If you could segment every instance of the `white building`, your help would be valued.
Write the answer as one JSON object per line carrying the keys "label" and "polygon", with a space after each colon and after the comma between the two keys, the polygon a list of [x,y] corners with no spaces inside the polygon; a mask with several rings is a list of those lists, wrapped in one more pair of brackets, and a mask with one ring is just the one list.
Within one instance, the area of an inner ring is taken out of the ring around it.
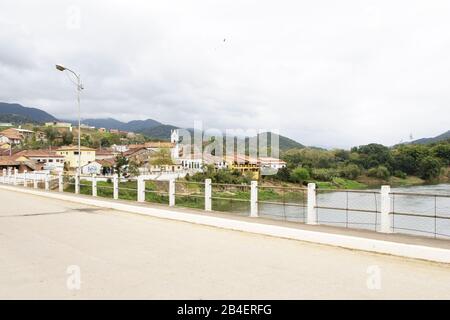
{"label": "white building", "polygon": [[93,174],[100,174],[102,167],[103,166],[99,163],[95,161],[92,162],[85,165],[81,167],[82,174],[90,175]]}
{"label": "white building", "polygon": [[261,167],[264,167],[274,169],[280,169],[286,167],[286,162],[277,158],[269,157],[259,157],[258,159]]}
{"label": "white building", "polygon": [[64,167],[64,156],[56,154],[56,152],[48,150],[24,150],[17,153],[16,155],[23,156],[35,162],[41,166],[43,170],[58,171],[63,171]]}

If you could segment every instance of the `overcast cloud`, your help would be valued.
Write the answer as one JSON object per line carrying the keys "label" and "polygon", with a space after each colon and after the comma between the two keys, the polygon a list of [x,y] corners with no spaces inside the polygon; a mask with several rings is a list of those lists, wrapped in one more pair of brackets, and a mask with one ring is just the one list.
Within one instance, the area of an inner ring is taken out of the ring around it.
{"label": "overcast cloud", "polygon": [[74,90],[68,79],[54,68],[56,62],[80,71],[85,87],[82,98],[82,118],[112,117],[125,121],[150,118],[183,127],[192,127],[194,120],[203,120],[205,127],[228,128],[273,128],[304,144],[331,147],[346,147],[374,142],[390,145],[409,138],[411,132],[415,138],[437,135],[450,129],[450,1],[363,1],[359,0],[275,1],[181,1],[17,1],[2,0],[0,7],[0,101],[21,103],[26,106],[36,106],[61,118],[75,118]]}

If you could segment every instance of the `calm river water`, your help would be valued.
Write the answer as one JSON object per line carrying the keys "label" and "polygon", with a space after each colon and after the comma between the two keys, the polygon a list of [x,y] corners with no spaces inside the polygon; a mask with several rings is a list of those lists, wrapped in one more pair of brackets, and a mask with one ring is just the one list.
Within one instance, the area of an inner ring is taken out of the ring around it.
{"label": "calm river water", "polygon": [[[394,232],[445,238],[450,239],[450,184],[441,184],[437,185],[430,185],[399,188],[392,188],[391,204],[394,212],[391,216],[391,221]],[[320,224],[375,230],[379,228],[380,214],[380,200],[379,189],[360,192],[343,192],[323,191],[319,189],[317,199],[317,219]],[[294,201],[286,201],[278,204],[259,202],[259,216],[299,222],[305,222],[306,210],[304,201],[300,199]],[[231,205],[220,201],[213,202],[213,210],[232,211],[238,214],[249,215],[249,203],[235,202]],[[412,195],[406,195],[402,193],[412,193]]]}

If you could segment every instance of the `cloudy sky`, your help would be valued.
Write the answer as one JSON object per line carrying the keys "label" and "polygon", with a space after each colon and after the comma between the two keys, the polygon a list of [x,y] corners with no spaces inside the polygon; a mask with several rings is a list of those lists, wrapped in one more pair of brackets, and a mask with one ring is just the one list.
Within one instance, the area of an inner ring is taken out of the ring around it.
{"label": "cloudy sky", "polygon": [[305,144],[329,147],[346,147],[373,142],[379,142],[389,145],[408,140],[411,133],[415,138],[434,136],[450,129],[450,1],[379,0],[253,1],[206,0],[152,1],[38,1],[2,0],[0,7],[0,101],[20,103],[41,108],[61,118],[75,118],[74,89],[65,75],[55,70],[54,63],[61,63],[81,73],[85,88],[82,98],[82,118],[113,117],[123,121],[151,118],[181,127],[192,127],[195,120],[203,121],[205,127],[230,128],[279,129],[281,133]]}

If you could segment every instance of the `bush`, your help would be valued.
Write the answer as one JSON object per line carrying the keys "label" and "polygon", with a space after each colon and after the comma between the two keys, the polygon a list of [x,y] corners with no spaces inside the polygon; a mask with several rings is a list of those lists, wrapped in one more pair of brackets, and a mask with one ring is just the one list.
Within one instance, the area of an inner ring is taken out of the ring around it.
{"label": "bush", "polygon": [[367,173],[368,175],[368,176],[377,178],[381,179],[386,180],[390,177],[390,173],[388,169],[384,166],[377,166],[379,167],[369,169]]}
{"label": "bush", "polygon": [[295,169],[294,169],[291,174],[291,181],[301,183],[311,178],[308,170],[304,168],[299,167]]}
{"label": "bush", "polygon": [[407,174],[400,170],[396,170],[394,173],[394,176],[398,178],[405,179],[407,176]]}
{"label": "bush", "polygon": [[337,176],[337,173],[335,169],[313,169],[311,175],[313,179],[321,181],[330,181]]}
{"label": "bush", "polygon": [[361,173],[361,170],[358,165],[354,164],[349,164],[339,169],[339,175],[342,177],[353,180],[357,178]]}
{"label": "bush", "polygon": [[440,174],[441,166],[441,162],[436,158],[432,156],[427,156],[420,161],[419,166],[419,174],[422,179],[426,179],[427,180],[433,179],[439,176]]}

